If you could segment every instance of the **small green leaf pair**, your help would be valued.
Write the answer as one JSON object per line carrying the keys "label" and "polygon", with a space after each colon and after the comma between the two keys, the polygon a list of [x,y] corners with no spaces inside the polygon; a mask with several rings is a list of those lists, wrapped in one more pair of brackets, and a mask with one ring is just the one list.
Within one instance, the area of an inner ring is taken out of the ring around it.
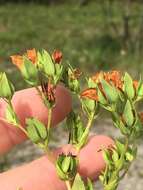
{"label": "small green leaf pair", "polygon": [[47,139],[48,133],[47,135],[47,130],[44,124],[37,119],[35,118],[31,118],[29,119],[26,120],[27,129],[26,127],[28,135],[32,142],[37,143],[35,144],[42,143],[44,144]]}

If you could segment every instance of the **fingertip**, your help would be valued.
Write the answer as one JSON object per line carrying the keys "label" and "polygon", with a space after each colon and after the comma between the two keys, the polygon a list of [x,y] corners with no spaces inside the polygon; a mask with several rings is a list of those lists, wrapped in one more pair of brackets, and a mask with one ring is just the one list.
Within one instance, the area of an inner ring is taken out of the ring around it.
{"label": "fingertip", "polygon": [[105,164],[106,166],[103,156],[103,149],[105,149],[110,148],[108,147],[114,144],[113,138],[112,140],[110,137],[102,135],[96,135],[90,137],[88,142],[86,146],[80,151],[79,158],[79,172],[82,176],[86,177],[90,177],[92,179],[97,179],[101,172],[101,171],[105,169]]}

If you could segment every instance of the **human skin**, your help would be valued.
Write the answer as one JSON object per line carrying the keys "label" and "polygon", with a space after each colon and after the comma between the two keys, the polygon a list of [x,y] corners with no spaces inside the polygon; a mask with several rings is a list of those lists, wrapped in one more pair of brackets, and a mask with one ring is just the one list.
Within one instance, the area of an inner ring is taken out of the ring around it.
{"label": "human skin", "polygon": [[[10,170],[0,174],[0,189],[7,190],[15,190],[20,187],[24,190],[66,190],[65,183],[58,178],[55,168],[54,163],[50,161],[47,155],[32,162],[16,168]],[[105,163],[103,159],[102,154],[101,148],[105,148],[114,143],[111,138],[101,135],[97,135],[89,138],[89,139],[85,147],[78,153],[79,163],[78,170],[80,174],[84,177],[91,177],[92,179],[96,179],[101,171],[105,168]],[[35,89],[31,88],[32,89],[28,89],[16,92],[12,100],[13,105],[16,112],[20,119],[22,125],[25,126],[25,118],[30,117],[35,117],[40,120],[44,123],[47,123],[48,118],[47,113],[48,112],[39,95]],[[4,154],[12,149],[16,145],[26,140],[26,136],[18,129],[17,129],[12,126],[7,124],[1,118],[0,123],[0,155]],[[62,86],[58,86],[56,90],[56,105],[53,111],[52,118],[52,125],[55,126],[66,117],[66,115],[70,112],[72,104],[71,101],[71,97],[66,89]],[[66,145],[54,151],[55,157],[62,152],[69,153],[67,152],[75,151],[71,145]],[[0,117],[4,119],[6,104],[2,99],[0,102]]]}

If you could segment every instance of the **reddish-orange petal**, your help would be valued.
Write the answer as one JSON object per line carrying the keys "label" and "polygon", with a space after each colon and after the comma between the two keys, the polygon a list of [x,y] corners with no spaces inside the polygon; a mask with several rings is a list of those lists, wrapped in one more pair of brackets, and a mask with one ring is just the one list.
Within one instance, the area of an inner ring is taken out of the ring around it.
{"label": "reddish-orange petal", "polygon": [[63,56],[61,51],[57,50],[55,50],[52,55],[52,57],[55,62],[56,63],[60,63],[61,61]]}
{"label": "reddish-orange petal", "polygon": [[88,98],[93,100],[98,101],[98,97],[97,92],[95,88],[90,88],[85,90],[81,93],[81,95],[80,96],[84,98]]}
{"label": "reddish-orange petal", "polygon": [[32,61],[33,64],[35,64],[37,59],[37,54],[35,49],[30,49],[32,50],[27,50],[27,55],[28,59]]}
{"label": "reddish-orange petal", "polygon": [[99,83],[103,77],[103,72],[101,71],[97,73],[90,78],[96,83]]}
{"label": "reddish-orange petal", "polygon": [[21,67],[23,63],[23,57],[19,55],[12,55],[14,56],[10,56],[13,64],[15,64],[18,68],[22,68]]}
{"label": "reddish-orange petal", "polygon": [[137,88],[139,84],[140,83],[136,80],[134,80],[133,83],[134,88],[137,89]]}

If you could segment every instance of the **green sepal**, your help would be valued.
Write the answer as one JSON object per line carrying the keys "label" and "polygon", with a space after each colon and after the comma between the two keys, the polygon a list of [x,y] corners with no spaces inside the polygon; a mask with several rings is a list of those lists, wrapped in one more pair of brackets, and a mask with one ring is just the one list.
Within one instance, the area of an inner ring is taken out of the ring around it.
{"label": "green sepal", "polygon": [[108,150],[103,150],[103,158],[107,165],[110,165],[111,161],[111,156]]}
{"label": "green sepal", "polygon": [[125,157],[127,161],[132,162],[134,159],[134,157],[131,152],[126,152]]}
{"label": "green sepal", "polygon": [[108,103],[106,99],[98,87],[97,95],[98,93],[98,99],[99,103],[101,103],[103,105],[107,105]]}
{"label": "green sepal", "polygon": [[94,190],[92,182],[89,177],[87,180],[86,190]]}
{"label": "green sepal", "polygon": [[127,73],[125,73],[124,78],[124,90],[128,98],[131,100],[134,98],[135,94],[135,90],[133,85],[133,81],[129,74]]}
{"label": "green sepal", "polygon": [[70,156],[66,156],[63,161],[62,164],[62,166],[61,166],[64,173],[68,172],[69,168],[70,168],[71,158]]}
{"label": "green sepal", "polygon": [[38,59],[38,66],[39,68],[45,75],[50,76],[54,76],[55,72],[55,66],[52,59],[50,55],[46,50],[42,50],[42,51],[37,53]]}
{"label": "green sepal", "polygon": [[130,128],[126,127],[124,123],[120,120],[119,125],[120,130],[123,135],[129,135],[130,133]]}
{"label": "green sepal", "polygon": [[125,145],[120,142],[119,140],[115,140],[116,147],[120,155],[121,154],[125,151]]}
{"label": "green sepal", "polygon": [[93,100],[86,98],[82,98],[81,101],[83,111],[87,114],[88,114],[89,117],[93,112],[95,112],[95,111],[97,107],[97,102],[96,102]]}
{"label": "green sepal", "polygon": [[88,87],[89,88],[96,88],[97,86],[97,84],[91,79],[93,78],[89,78],[87,79]]}
{"label": "green sepal", "polygon": [[112,150],[112,158],[113,162],[115,162],[119,160],[119,155],[117,151],[116,150]]}
{"label": "green sepal", "polygon": [[102,79],[101,83],[102,83],[103,90],[106,96],[108,101],[110,102],[108,103],[115,103],[117,100],[119,96],[118,93],[117,89],[113,86],[112,87],[109,83]]}
{"label": "green sepal", "polygon": [[75,144],[79,143],[83,133],[84,133],[85,128],[81,119],[79,115],[78,114],[71,111],[69,115],[68,113],[68,116],[66,122],[70,135],[69,136],[69,143]]}
{"label": "green sepal", "polygon": [[27,57],[23,57],[23,61],[24,61],[23,65],[21,67],[21,71],[22,75],[27,83],[28,83],[32,86],[34,86],[38,84],[38,71],[36,67]]}
{"label": "green sepal", "polygon": [[107,184],[104,188],[106,190],[115,190],[116,189],[118,185],[118,181],[116,179],[114,180],[113,180]]}
{"label": "green sepal", "polygon": [[143,83],[141,81],[140,83],[137,90],[137,96],[139,97],[143,97]]}
{"label": "green sepal", "polygon": [[19,120],[16,114],[13,109],[12,109],[10,105],[7,105],[6,111],[5,114],[6,119],[9,123],[13,124],[18,127],[17,125],[19,124]]}
{"label": "green sepal", "polygon": [[134,122],[134,117],[133,113],[132,106],[129,100],[126,101],[128,102],[126,102],[123,114],[123,117],[127,125],[128,126],[132,126]]}
{"label": "green sepal", "polygon": [[85,187],[84,183],[79,174],[77,172],[77,174],[74,180],[73,185],[71,190],[86,190]]}
{"label": "green sepal", "polygon": [[0,73],[0,97],[3,98],[11,99],[13,95],[15,90],[14,91],[14,86],[13,85],[7,78],[6,74],[4,73]]}
{"label": "green sepal", "polygon": [[59,64],[55,64],[55,75],[53,76],[54,84],[56,85],[58,82],[59,81],[61,80],[64,69],[63,70],[63,65]]}
{"label": "green sepal", "polygon": [[68,154],[70,155],[66,155],[63,154],[59,155],[59,156],[56,162],[56,170],[58,175],[60,179],[65,181],[67,180],[71,180],[75,177],[77,170],[77,158],[75,156]]}

